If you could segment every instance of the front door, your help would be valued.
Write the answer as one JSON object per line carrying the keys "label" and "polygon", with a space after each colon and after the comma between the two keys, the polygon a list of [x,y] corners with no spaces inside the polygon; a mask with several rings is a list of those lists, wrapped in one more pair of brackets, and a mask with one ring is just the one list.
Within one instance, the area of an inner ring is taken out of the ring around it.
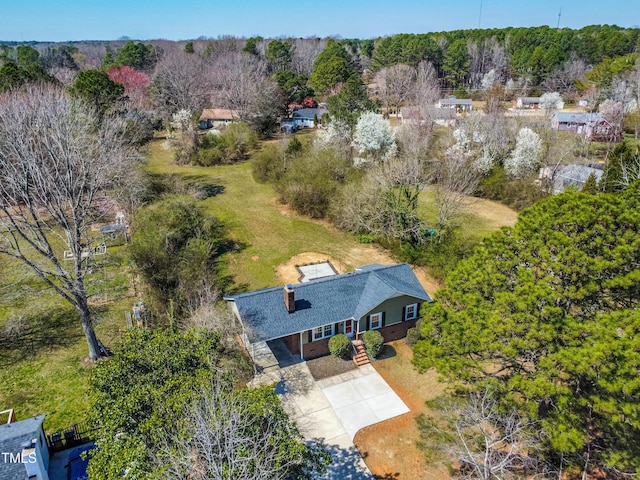
{"label": "front door", "polygon": [[350,319],[345,321],[344,326],[344,330],[345,334],[347,337],[352,338],[353,336],[353,321],[354,320]]}

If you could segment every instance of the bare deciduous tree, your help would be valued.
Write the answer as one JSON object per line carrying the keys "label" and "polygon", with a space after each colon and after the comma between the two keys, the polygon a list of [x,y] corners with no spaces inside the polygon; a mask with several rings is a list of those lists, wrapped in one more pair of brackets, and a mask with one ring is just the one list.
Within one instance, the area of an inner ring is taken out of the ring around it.
{"label": "bare deciduous tree", "polygon": [[407,65],[397,64],[383,69],[376,73],[375,80],[379,94],[387,110],[388,115],[393,110],[396,114],[399,113],[399,108],[407,102],[414,93],[416,86],[416,70],[412,67]]}
{"label": "bare deciduous tree", "polygon": [[[169,463],[168,478],[198,480],[285,480],[291,478],[315,478],[314,473],[324,471],[324,464],[329,462],[328,454],[322,446],[315,444],[304,446],[300,443],[301,437],[293,423],[288,420],[275,394],[258,399],[264,403],[257,403],[254,397],[247,391],[234,390],[227,380],[217,380],[213,387],[195,406],[189,418],[189,434],[187,439],[173,439],[174,444],[167,447],[165,454],[156,460],[161,464]],[[277,402],[270,406],[269,401]]]}
{"label": "bare deciduous tree", "polygon": [[271,117],[275,118],[284,104],[281,92],[277,84],[268,77],[268,66],[266,62],[252,55],[244,53],[231,53],[220,57],[213,64],[211,74],[214,81],[214,89],[213,94],[214,102],[226,108],[234,110],[238,113],[239,118],[252,124],[258,119]]}
{"label": "bare deciduous tree", "polygon": [[307,77],[311,75],[314,61],[319,54],[326,47],[327,41],[326,39],[314,38],[309,38],[305,39],[294,39],[293,42],[294,50],[291,65],[292,69],[295,73],[307,76]]}
{"label": "bare deciduous tree", "polygon": [[575,94],[577,90],[576,87],[576,80],[584,79],[584,74],[588,71],[588,67],[585,61],[581,59],[574,59],[569,61],[557,69],[545,80],[544,85],[545,90],[550,91],[556,91],[563,95]]}
{"label": "bare deciduous tree", "polygon": [[432,170],[438,215],[438,222],[440,230],[446,228],[454,217],[471,203],[473,195],[477,188],[482,175],[475,165],[475,157],[466,153],[463,148],[457,144],[448,148],[443,157],[433,162]]}
{"label": "bare deciduous tree", "polygon": [[[88,260],[93,253],[89,237],[90,225],[96,218],[96,204],[102,193],[111,188],[128,156],[122,136],[122,126],[118,120],[106,117],[99,123],[97,115],[87,107],[71,100],[63,91],[52,87],[31,88],[12,92],[0,97],[0,171],[2,175],[0,186],[0,253],[16,258],[32,269],[49,287],[75,307],[78,312],[88,345],[90,358],[95,359],[106,354],[95,334],[84,280],[89,270]],[[66,258],[63,253],[64,247],[69,251]]]}
{"label": "bare deciduous tree", "polygon": [[420,117],[430,122],[432,118],[433,110],[435,104],[441,96],[441,89],[436,70],[430,62],[422,62],[418,65],[414,95],[412,101],[418,110]]}
{"label": "bare deciduous tree", "polygon": [[620,129],[624,118],[624,104],[620,101],[618,101],[607,99],[599,107],[599,111],[607,122],[616,128]]}
{"label": "bare deciduous tree", "polygon": [[541,474],[551,474],[549,467],[534,456],[538,442],[532,432],[532,425],[515,410],[504,412],[500,407],[494,394],[488,389],[470,395],[468,400],[463,402],[450,401],[440,405],[446,420],[445,426],[439,425],[432,419],[421,417],[418,422],[424,435],[436,440],[439,445],[432,447],[443,451],[458,462],[459,466],[458,470],[460,478],[486,480],[532,477]]}
{"label": "bare deciduous tree", "polygon": [[153,102],[164,114],[166,118],[182,109],[193,111],[201,109],[209,104],[212,90],[209,71],[203,59],[197,55],[188,55],[181,51],[173,51],[165,54],[162,60],[158,63],[150,89],[150,94]]}

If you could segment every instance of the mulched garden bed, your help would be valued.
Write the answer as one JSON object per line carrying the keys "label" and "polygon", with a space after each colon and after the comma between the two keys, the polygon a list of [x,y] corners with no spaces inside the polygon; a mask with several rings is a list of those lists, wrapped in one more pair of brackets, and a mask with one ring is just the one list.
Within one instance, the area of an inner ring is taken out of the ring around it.
{"label": "mulched garden bed", "polygon": [[345,360],[335,357],[332,355],[328,355],[307,361],[307,365],[312,375],[316,381],[343,373],[357,368],[352,359]]}

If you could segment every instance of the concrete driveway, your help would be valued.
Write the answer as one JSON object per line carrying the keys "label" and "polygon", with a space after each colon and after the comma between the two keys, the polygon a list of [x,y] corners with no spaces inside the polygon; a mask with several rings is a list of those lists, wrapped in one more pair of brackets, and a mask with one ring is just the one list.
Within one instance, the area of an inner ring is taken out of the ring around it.
{"label": "concrete driveway", "polygon": [[321,441],[329,447],[334,461],[329,467],[328,473],[322,478],[339,480],[374,479],[353,443],[353,439],[357,431],[365,427],[410,411],[370,364],[346,373],[317,382],[313,378],[305,362],[280,369],[281,380],[276,389],[281,396],[285,409],[296,422],[305,439]]}
{"label": "concrete driveway", "polygon": [[373,367],[369,364],[343,374],[316,382],[329,401],[351,440],[359,430],[365,427],[409,412],[410,410]]}

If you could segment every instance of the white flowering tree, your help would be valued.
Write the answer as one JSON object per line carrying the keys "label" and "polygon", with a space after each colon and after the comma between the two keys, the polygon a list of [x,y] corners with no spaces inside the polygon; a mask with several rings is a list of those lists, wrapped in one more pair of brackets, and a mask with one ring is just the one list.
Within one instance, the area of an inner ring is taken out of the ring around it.
{"label": "white flowering tree", "polygon": [[319,130],[314,141],[314,147],[322,149],[332,149],[339,158],[348,158],[350,153],[352,137],[352,129],[348,124],[340,120],[334,120],[325,128]]}
{"label": "white flowering tree", "polygon": [[172,115],[170,123],[171,128],[167,130],[166,137],[163,147],[168,150],[173,149],[175,153],[175,158],[178,163],[187,163],[191,160],[191,156],[197,151],[198,145],[198,135],[191,117],[191,111],[186,109],[182,109]]}
{"label": "white flowering tree", "polygon": [[511,155],[504,161],[504,167],[507,174],[512,177],[522,178],[532,173],[539,167],[540,159],[542,152],[542,142],[538,134],[529,128],[524,127],[519,132],[516,141],[516,146]]}
{"label": "white flowering tree", "polygon": [[382,115],[371,112],[365,112],[360,117],[355,127],[352,144],[358,154],[359,161],[354,163],[364,164],[371,162],[379,163],[395,156],[397,149],[395,139],[395,135],[388,121],[385,120]]}
{"label": "white flowering tree", "polygon": [[472,162],[475,168],[484,175],[488,174],[494,166],[497,160],[505,156],[508,150],[511,129],[506,118],[500,115],[483,115],[472,113],[466,117],[452,134],[456,142],[455,146],[459,147]]}
{"label": "white flowering tree", "polygon": [[554,112],[563,108],[564,104],[561,96],[558,92],[551,92],[545,93],[540,97],[540,108],[542,108],[547,116],[551,116]]}
{"label": "white flowering tree", "polygon": [[489,89],[496,83],[497,77],[495,69],[491,69],[490,71],[484,74],[482,79],[481,82],[481,87],[484,91]]}

